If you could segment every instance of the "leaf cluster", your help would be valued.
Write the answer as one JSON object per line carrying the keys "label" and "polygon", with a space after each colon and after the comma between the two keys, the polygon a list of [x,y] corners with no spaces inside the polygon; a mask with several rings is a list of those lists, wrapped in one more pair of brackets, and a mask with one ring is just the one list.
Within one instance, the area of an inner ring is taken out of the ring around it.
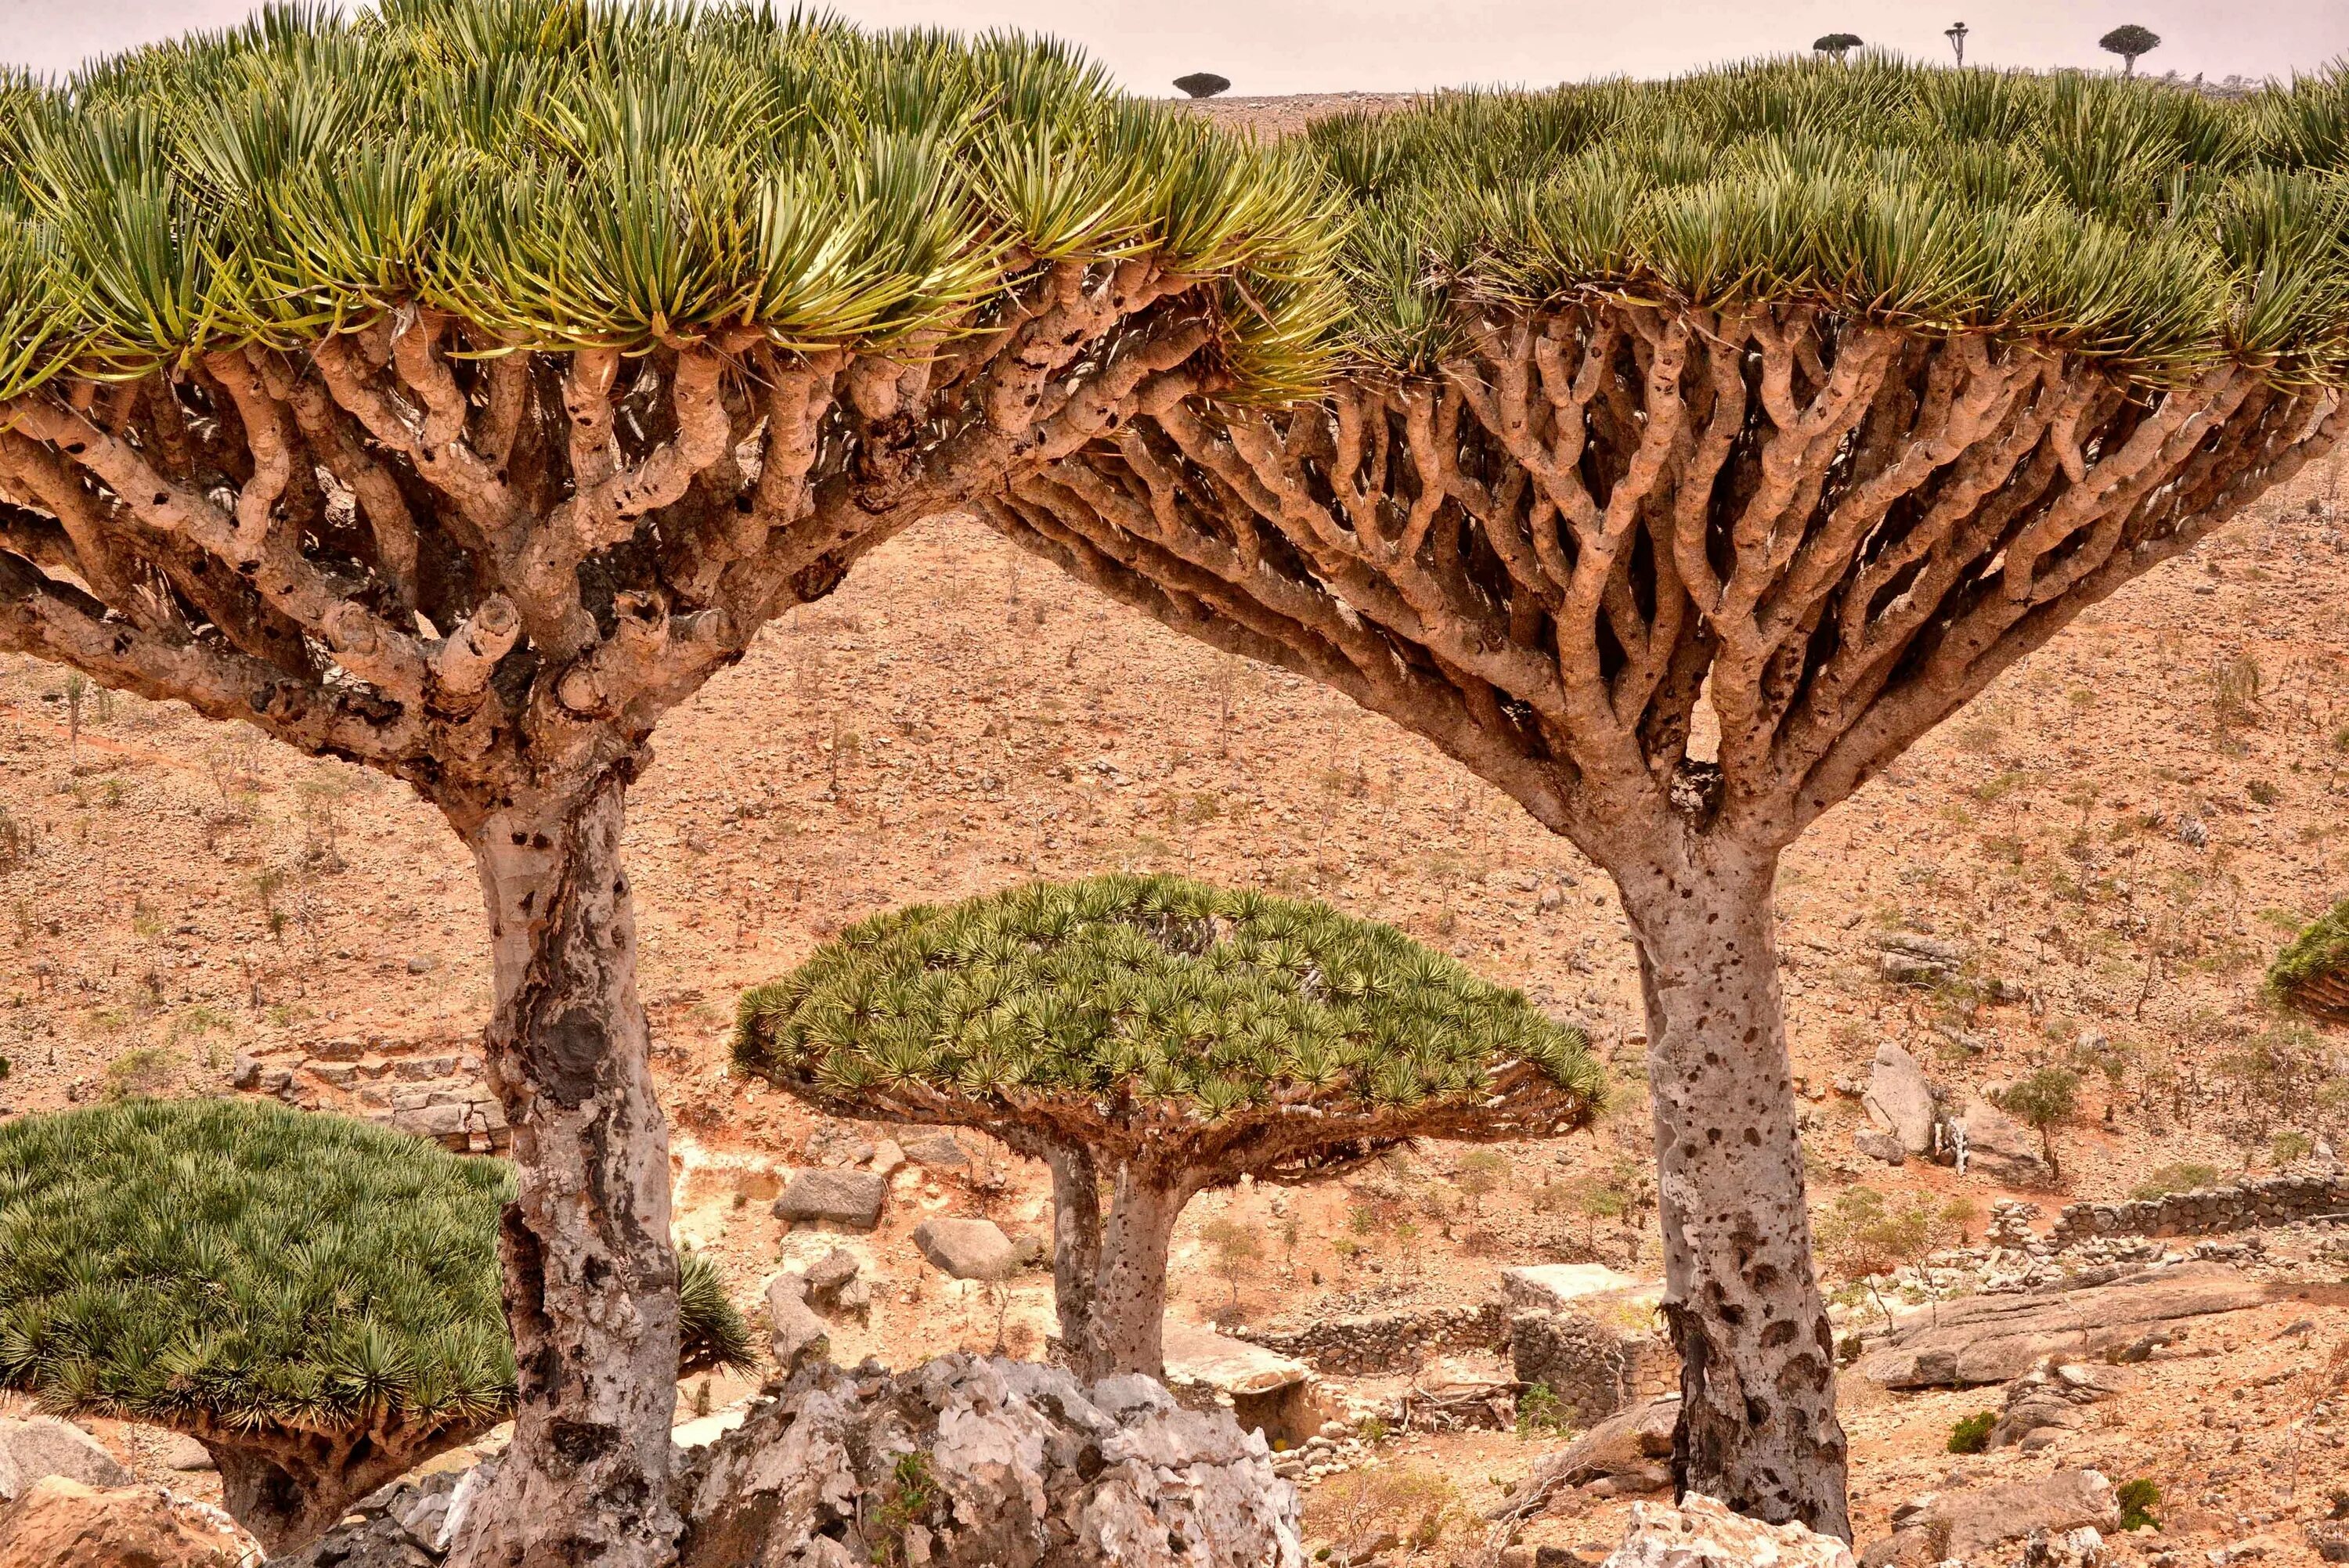
{"label": "leaf cluster", "polygon": [[782,979],[744,994],[733,1050],[744,1068],[843,1099],[933,1087],[998,1101],[1035,1090],[1073,1093],[1106,1106],[1170,1102],[1209,1122],[1286,1097],[1328,1105],[1395,1109],[1480,1096],[1508,1064],[1525,1061],[1595,1107],[1604,1099],[1604,1076],[1578,1031],[1549,1022],[1519,993],[1495,987],[1392,929],[1313,903],[1228,891],[1168,876],[1112,875],[1071,883],[1034,883],[948,907],[915,905],[854,925]]}
{"label": "leaf cluster", "polygon": [[193,353],[254,341],[296,346],[393,311],[447,312],[512,347],[647,347],[745,333],[793,349],[907,346],[988,325],[1011,284],[1050,263],[1150,255],[1172,273],[1235,279],[1255,305],[1227,321],[1226,348],[1244,390],[1309,379],[1316,276],[1326,274],[1327,217],[1297,160],[1113,90],[1102,68],[1060,43],[1008,34],[876,33],[761,5],[569,0],[394,0],[347,18],[319,6],[279,6],[246,24],[101,61],[58,88],[0,81],[0,397],[61,372],[132,377]]}
{"label": "leaf cluster", "polygon": [[1847,66],[1810,58],[1760,61],[1659,82],[1609,81],[1537,93],[1448,93],[1399,116],[1353,112],[1316,122],[1305,139],[1327,176],[1358,212],[1343,261],[1349,280],[1348,348],[1367,362],[1417,371],[1456,346],[1481,311],[1551,304],[1590,293],[1706,309],[1791,300],[1922,332],[1986,331],[2041,340],[2162,382],[2230,356],[2282,376],[2349,380],[2349,70],[2225,103],[2172,85],[2069,73],[2045,77],[1936,67],[1870,54]]}
{"label": "leaf cluster", "polygon": [[2349,999],[2349,900],[2345,900],[2306,926],[2278,955],[2268,971],[2266,985],[2271,995],[2288,1005],[2305,1006],[2325,1016],[2339,1013]]}
{"label": "leaf cluster", "polygon": [[[513,1194],[511,1170],[365,1122],[239,1101],[136,1100],[0,1126],[0,1387],[33,1393],[47,1408],[212,1432],[488,1426],[513,1408],[516,1371],[501,1302],[495,1240],[499,1212]],[[707,1261],[686,1259],[684,1369],[750,1362],[750,1332]]]}

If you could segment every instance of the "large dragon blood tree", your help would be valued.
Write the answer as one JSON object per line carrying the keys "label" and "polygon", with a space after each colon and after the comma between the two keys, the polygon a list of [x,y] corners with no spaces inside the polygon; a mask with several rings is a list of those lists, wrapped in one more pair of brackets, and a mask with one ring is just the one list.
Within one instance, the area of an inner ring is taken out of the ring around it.
{"label": "large dragon blood tree", "polygon": [[1169,377],[1132,421],[989,509],[1003,531],[1125,602],[1217,645],[1318,677],[1432,740],[1613,875],[1636,939],[1646,1005],[1671,1329],[1683,1365],[1675,1479],[1754,1513],[1848,1533],[1831,1342],[1814,1274],[1773,934],[1775,863],[1801,831],[2089,604],[2176,554],[2343,433],[2344,292],[2344,81],[2313,82],[2237,107],[2154,85],[1925,69],[1872,59],[1847,68],[1790,62],[1525,97],[1451,98],[1392,119],[1340,118],[1312,129],[1309,147],[1354,209],[1345,371],[1318,402],[1241,409]]}
{"label": "large dragon blood tree", "polygon": [[[325,1533],[365,1494],[512,1416],[516,1387],[512,1349],[502,1311],[495,1235],[515,1182],[502,1161],[456,1156],[428,1141],[357,1120],[243,1100],[140,1101],[16,1120],[0,1129],[0,1387],[26,1392],[57,1414],[141,1421],[191,1435],[215,1460],[229,1511],[276,1555]],[[750,1334],[709,1260],[689,1253],[681,1259],[679,1375],[753,1362]]]}
{"label": "large dragon blood tree", "polygon": [[734,1048],[738,1064],[829,1111],[858,1118],[979,1128],[1048,1166],[1053,1181],[1055,1292],[1064,1356],[1081,1377],[1162,1373],[1165,1274],[1172,1228],[1192,1196],[1243,1178],[1289,1183],[1329,1178],[1419,1136],[1492,1142],[1559,1135],[1586,1125],[1603,1102],[1605,1079],[1578,1031],[1550,1023],[1519,994],[1496,988],[1392,929],[1314,904],[1223,890],[1172,877],[1112,875],[1073,883],[1032,883],[946,908],[915,905],[854,925],[788,975],[741,997]]}
{"label": "large dragon blood tree", "polygon": [[743,6],[618,6],[588,0],[389,0],[347,21],[314,7],[98,64],[57,91],[13,83],[0,96],[0,644],[404,779],[440,809],[477,860],[495,954],[487,1076],[513,1127],[520,1181],[500,1239],[521,1383],[517,1437],[468,1562],[653,1563],[670,1556],[676,1526],[666,1487],[678,1340],[664,1128],[650,1078],[622,841],[624,797],[659,717],[738,658],[776,614],[830,592],[862,554],[915,520],[974,500],[1092,438],[1167,375],[1276,393],[1309,369],[1326,251],[1316,191],[1289,162],[1110,91],[1096,68],[1048,43],[874,35]]}

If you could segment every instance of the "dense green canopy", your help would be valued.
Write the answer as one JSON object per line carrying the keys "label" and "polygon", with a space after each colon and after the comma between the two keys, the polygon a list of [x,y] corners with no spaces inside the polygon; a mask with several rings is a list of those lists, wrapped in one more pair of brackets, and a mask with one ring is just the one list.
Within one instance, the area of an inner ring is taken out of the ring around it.
{"label": "dense green canopy", "polygon": [[1920,66],[1871,55],[1847,67],[1811,58],[1754,63],[1661,82],[1611,81],[1534,94],[1451,93],[1398,116],[1352,112],[1317,123],[1309,145],[1363,212],[1345,259],[1352,283],[1346,334],[1356,353],[1378,364],[1422,368],[1457,340],[1464,302],[1547,303],[1591,291],[1710,307],[1792,298],[1930,332],[1978,327],[2045,337],[2160,380],[2221,356],[2236,355],[2291,375],[2349,377],[2349,71],[2229,103],[2174,86],[2075,74],[2033,76]]}
{"label": "dense green canopy", "polygon": [[1233,276],[1224,345],[1243,392],[1293,388],[1314,369],[1320,263],[1329,226],[1295,161],[1112,90],[1102,70],[1062,45],[1011,36],[858,32],[833,21],[737,5],[612,4],[605,0],[390,0],[346,19],[323,5],[280,5],[249,24],[106,60],[56,91],[22,79],[0,84],[0,398],[64,370],[132,376],[196,351],[256,341],[284,346],[410,307],[448,313],[513,346],[642,348],[740,332],[792,348],[903,344],[974,325],[1013,277],[1050,262],[1149,253],[1177,274]]}
{"label": "dense green canopy", "polygon": [[[512,1197],[512,1174],[501,1161],[457,1157],[422,1140],[364,1122],[239,1100],[140,1100],[0,1125],[0,1387],[28,1390],[50,1407],[205,1430],[491,1424],[512,1410],[516,1375],[501,1304],[495,1243],[500,1208]],[[684,1367],[749,1363],[750,1334],[707,1260],[686,1256]]]}
{"label": "dense green canopy", "polygon": [[1214,888],[1174,877],[1112,875],[1073,883],[1033,883],[949,907],[916,905],[855,924],[781,980],[747,992],[740,1002],[735,1055],[743,1067],[846,1100],[933,1086],[979,1100],[1058,1091],[1108,1103],[1178,1105],[1210,1121],[1300,1093],[1325,1106],[1400,1110],[1432,1100],[1475,1100],[1510,1064],[1526,1062],[1589,1110],[1604,1097],[1604,1078],[1578,1031],[1549,1022],[1518,993],[1494,986],[1390,927],[1346,916],[1324,905]]}

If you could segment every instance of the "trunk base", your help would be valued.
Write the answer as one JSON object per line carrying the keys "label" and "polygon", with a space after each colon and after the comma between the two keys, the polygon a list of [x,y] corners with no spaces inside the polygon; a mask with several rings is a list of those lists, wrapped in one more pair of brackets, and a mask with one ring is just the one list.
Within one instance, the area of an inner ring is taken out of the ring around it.
{"label": "trunk base", "polygon": [[1710,1494],[1737,1511],[1774,1522],[1795,1521],[1848,1541],[1846,1441],[1837,1416],[1833,1341],[1811,1256],[1802,1155],[1777,977],[1773,898],[1775,856],[1706,844],[1689,862],[1618,876],[1640,945],[1668,1282],[1664,1308],[1682,1366],[1682,1399],[1672,1455],[1676,1490]]}

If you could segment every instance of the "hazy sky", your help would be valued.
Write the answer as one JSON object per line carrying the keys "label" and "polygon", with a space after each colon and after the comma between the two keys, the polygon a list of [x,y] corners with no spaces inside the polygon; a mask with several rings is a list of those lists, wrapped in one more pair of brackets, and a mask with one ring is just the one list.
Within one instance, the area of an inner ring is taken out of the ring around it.
{"label": "hazy sky", "polygon": [[[1232,77],[1236,93],[1402,89],[1476,82],[1541,84],[1617,73],[1659,75],[1721,59],[1806,46],[1819,33],[1846,30],[1910,54],[1948,58],[1942,30],[1961,16],[1970,25],[1969,60],[2033,67],[2111,65],[2095,40],[2117,24],[2140,22],[2166,39],[2147,67],[2217,77],[2284,75],[2349,56],[2349,0],[1934,0],[1930,6],[1898,0],[842,0],[833,9],[870,24],[937,24],[974,29],[1004,24],[1059,34],[1085,45],[1136,91],[1162,92],[1174,76],[1206,68]],[[250,0],[0,0],[0,56],[45,70],[64,70],[89,54],[244,16]]]}

